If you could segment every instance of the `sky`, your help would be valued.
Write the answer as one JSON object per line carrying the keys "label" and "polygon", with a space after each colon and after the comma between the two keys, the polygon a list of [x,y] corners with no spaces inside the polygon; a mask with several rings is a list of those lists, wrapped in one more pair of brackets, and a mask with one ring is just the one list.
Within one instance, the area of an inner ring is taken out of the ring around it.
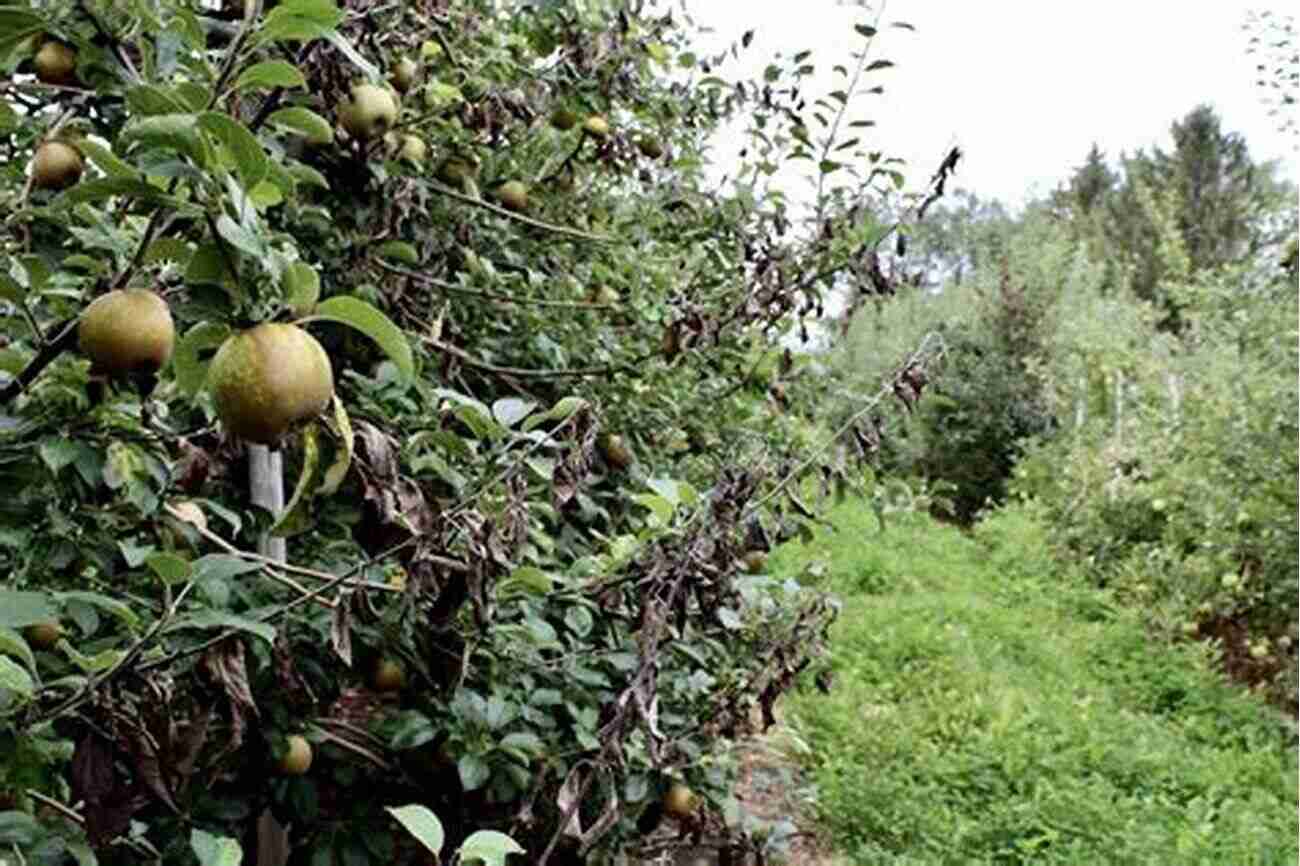
{"label": "sky", "polygon": [[[759,74],[773,53],[811,49],[820,75],[811,89],[824,93],[835,85],[828,69],[864,44],[851,25],[880,20],[880,32],[871,49],[873,56],[895,62],[866,83],[885,85],[884,95],[861,97],[863,114],[877,121],[875,147],[908,160],[908,188],[921,189],[952,145],[964,150],[954,185],[1014,207],[1057,186],[1097,143],[1113,162],[1121,153],[1154,146],[1171,149],[1170,124],[1203,102],[1214,106],[1226,130],[1244,135],[1255,161],[1279,159],[1284,177],[1300,179],[1297,137],[1279,132],[1255,83],[1254,58],[1246,53],[1247,36],[1242,27],[1249,9],[1293,10],[1278,2],[1158,2],[1154,0],[1027,1],[890,0],[867,7],[822,0],[682,0],[696,23],[716,29],[699,43],[702,55],[729,44],[754,28],[754,42],[727,74]],[[894,21],[907,21],[915,31],[883,26]]]}

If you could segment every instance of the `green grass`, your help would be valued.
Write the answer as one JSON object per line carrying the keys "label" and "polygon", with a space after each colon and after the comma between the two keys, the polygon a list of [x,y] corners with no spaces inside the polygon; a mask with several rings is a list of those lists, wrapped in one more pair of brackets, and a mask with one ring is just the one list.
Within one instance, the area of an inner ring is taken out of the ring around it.
{"label": "green grass", "polygon": [[831,515],[837,529],[808,546],[789,545],[773,557],[777,570],[796,573],[819,561],[823,580],[844,602],[832,639],[835,684],[830,696],[803,692],[788,703],[790,719],[811,747],[818,816],[839,855],[854,864],[1296,864],[1297,855],[1297,759],[1293,736],[1274,709],[1218,678],[1202,646],[1161,644],[1148,636],[1137,612],[1120,610],[1106,595],[1052,569],[1035,520],[1019,511],[996,514],[969,536],[918,515],[893,521],[883,535],[870,511],[852,502]]}

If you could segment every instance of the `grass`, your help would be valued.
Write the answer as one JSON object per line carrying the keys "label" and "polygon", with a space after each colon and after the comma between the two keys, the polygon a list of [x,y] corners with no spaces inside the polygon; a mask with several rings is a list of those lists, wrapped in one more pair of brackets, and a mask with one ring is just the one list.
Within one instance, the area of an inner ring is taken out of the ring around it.
{"label": "grass", "polygon": [[836,528],[810,546],[788,545],[773,556],[777,571],[817,574],[844,602],[832,639],[835,682],[829,697],[808,690],[787,704],[787,716],[812,749],[806,760],[817,789],[816,816],[844,862],[856,864],[1295,864],[1297,856],[1297,758],[1294,735],[1274,709],[1218,678],[1201,644],[1165,645],[1149,638],[1138,612],[1120,609],[1103,593],[1052,569],[1035,520],[1016,510],[994,515],[969,536],[919,515],[894,520],[883,534],[870,511],[853,502],[831,514]]}

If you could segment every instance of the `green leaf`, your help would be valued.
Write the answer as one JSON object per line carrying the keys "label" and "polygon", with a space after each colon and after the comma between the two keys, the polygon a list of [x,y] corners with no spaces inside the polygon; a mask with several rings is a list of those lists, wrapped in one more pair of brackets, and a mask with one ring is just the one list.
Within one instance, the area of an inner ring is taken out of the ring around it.
{"label": "green leaf", "polygon": [[540,756],[543,752],[545,747],[541,739],[535,733],[524,731],[518,731],[506,735],[499,743],[497,747],[532,757]]}
{"label": "green leaf", "polygon": [[36,668],[34,656],[28,643],[17,630],[7,627],[0,627],[0,654],[13,656],[24,662],[29,670],[34,672]]}
{"label": "green leaf", "polygon": [[351,465],[355,446],[355,437],[346,408],[336,393],[332,399],[334,411],[330,426],[340,441],[341,447],[336,448],[335,459],[325,473],[319,491],[319,495],[333,495],[341,485]]}
{"label": "green leaf", "polygon": [[273,112],[267,119],[269,123],[300,134],[313,141],[330,142],[334,137],[334,127],[325,119],[315,112],[303,107],[289,107]]}
{"label": "green leaf", "polygon": [[653,494],[635,494],[630,498],[651,510],[662,525],[666,525],[671,519],[675,509],[673,504],[659,495]]}
{"label": "green leaf", "polygon": [[282,88],[296,88],[305,86],[306,79],[298,68],[286,61],[280,60],[272,60],[258,63],[244,70],[237,80],[235,86],[236,90]]}
{"label": "green leaf", "polygon": [[17,6],[0,6],[0,54],[9,52],[30,36],[43,31],[45,26],[44,19],[32,10]]}
{"label": "green leaf", "polygon": [[[13,810],[0,813],[0,850],[12,850],[12,846],[26,847],[33,844],[42,834],[42,827],[36,818],[21,811]],[[0,10],[0,21],[3,21],[3,10]]]}
{"label": "green leaf", "polygon": [[414,377],[414,365],[411,348],[404,333],[384,314],[368,303],[352,296],[335,296],[319,304],[314,314],[305,321],[324,320],[333,321],[353,327],[374,341],[406,378]]}
{"label": "green leaf", "polygon": [[34,694],[35,685],[31,675],[23,668],[6,656],[0,654],[0,690],[7,690],[28,698]]}
{"label": "green leaf", "polygon": [[238,556],[222,554],[210,554],[199,559],[192,563],[193,572],[195,580],[215,579],[227,580],[249,572],[257,570],[262,567],[258,562],[244,559]]}
{"label": "green leaf", "polygon": [[149,84],[143,84],[132,88],[126,94],[127,103],[132,117],[143,117],[185,113],[191,109],[187,102],[161,87]]}
{"label": "green leaf", "polygon": [[196,828],[191,831],[190,845],[201,866],[239,866],[242,862],[242,850],[238,841],[232,837],[217,836]]}
{"label": "green leaf", "polygon": [[386,811],[390,814],[429,851],[434,854],[440,854],[445,838],[443,826],[435,814],[425,806],[414,804],[398,807],[385,807]]}
{"label": "green leaf", "polygon": [[308,315],[317,303],[320,293],[320,278],[316,270],[310,264],[300,261],[294,261],[286,269],[281,282],[286,304],[296,316]]}
{"label": "green leaf", "polygon": [[199,134],[197,115],[188,113],[174,113],[132,119],[119,135],[118,142],[124,145],[138,142],[150,146],[170,150],[189,157],[198,167],[206,167],[208,161],[207,150]]}
{"label": "green leaf", "polygon": [[530,430],[542,423],[552,420],[566,420],[578,411],[590,405],[584,398],[576,396],[569,396],[561,399],[550,409],[543,413],[533,415],[526,420],[523,426],[524,431]]}
{"label": "green leaf", "polygon": [[276,629],[270,624],[232,614],[211,610],[201,610],[190,616],[178,620],[163,631],[167,633],[189,629],[214,630],[234,629],[252,634],[264,640],[269,645],[274,643]]}
{"label": "green leaf", "polygon": [[526,854],[525,849],[509,836],[501,832],[489,830],[478,830],[468,836],[459,849],[459,856],[462,863],[467,863],[474,860],[480,860],[487,866],[505,866],[507,856],[514,854]]}
{"label": "green leaf", "polygon": [[193,248],[185,241],[177,237],[156,238],[146,250],[142,259],[142,264],[154,264],[166,261],[171,261],[183,266],[187,265],[193,254]]}
{"label": "green leaf", "polygon": [[652,478],[645,481],[648,486],[667,501],[674,506],[679,505],[681,500],[678,483],[672,479],[658,478]]}
{"label": "green leaf", "polygon": [[884,60],[879,60],[873,62],[866,67],[866,71],[870,71],[892,67],[895,65],[892,61]]}
{"label": "green leaf", "polygon": [[63,192],[51,202],[51,207],[68,207],[73,205],[100,201],[116,196],[122,196],[192,214],[198,213],[197,208],[169,195],[157,187],[141,179],[122,177],[105,177],[81,182]]}
{"label": "green leaf", "polygon": [[465,754],[458,760],[457,767],[462,786],[466,792],[476,790],[486,783],[491,775],[490,767],[477,755]]}
{"label": "green leaf", "polygon": [[497,439],[503,436],[506,431],[493,418],[487,407],[476,401],[466,400],[452,410],[453,414],[467,426],[477,439]]}
{"label": "green leaf", "polygon": [[419,256],[414,246],[406,242],[394,240],[380,245],[375,251],[380,256],[412,265],[419,265]]}
{"label": "green leaf", "polygon": [[854,30],[859,34],[866,38],[870,38],[877,34],[877,29],[873,26],[862,24],[854,25]]}
{"label": "green leaf", "polygon": [[496,420],[506,427],[512,427],[536,409],[536,403],[513,397],[507,397],[495,401],[492,406],[492,413]]}
{"label": "green leaf", "polygon": [[320,473],[319,427],[313,420],[302,429],[302,466],[298,481],[290,500],[271,528],[269,534],[279,537],[286,537],[300,533],[311,528],[310,513],[310,503],[314,492],[317,487],[317,478]]}
{"label": "green leaf", "polygon": [[257,46],[276,41],[292,41],[303,42],[323,38],[343,21],[344,15],[332,0],[288,0],[267,13],[264,24],[258,31],[255,42]]}
{"label": "green leaf", "polygon": [[146,565],[165,582],[170,584],[180,582],[189,578],[191,574],[191,567],[188,561],[178,556],[168,553],[156,553],[146,558]]}
{"label": "green leaf", "polygon": [[205,112],[198,116],[201,127],[224,145],[234,158],[237,173],[245,190],[252,190],[267,174],[266,157],[259,141],[247,128],[227,115],[219,112]]}
{"label": "green leaf", "polygon": [[141,174],[136,168],[120,159],[107,148],[90,138],[84,138],[77,142],[77,149],[110,178],[118,178],[141,179]]}
{"label": "green leaf", "polygon": [[0,627],[21,628],[37,623],[46,622],[57,618],[57,609],[53,606],[51,597],[48,593],[14,590],[0,590]]}
{"label": "green leaf", "polygon": [[79,602],[90,605],[105,611],[112,615],[130,628],[136,628],[140,623],[139,617],[125,604],[117,600],[97,593],[85,591],[54,592],[55,599],[61,602]]}
{"label": "green leaf", "polygon": [[205,385],[208,363],[199,357],[204,351],[218,348],[230,335],[230,328],[224,324],[212,322],[200,322],[191,328],[176,345],[173,357],[173,367],[177,384],[183,393],[189,396],[197,394]]}
{"label": "green leaf", "polygon": [[[185,281],[191,285],[208,284],[223,287],[232,298],[237,300],[241,294],[239,287],[227,263],[227,256],[216,242],[200,244],[192,254],[185,272]],[[238,267],[237,258],[232,266]]]}
{"label": "green leaf", "polygon": [[224,213],[216,219],[217,232],[225,239],[240,250],[259,260],[270,256],[270,246],[260,232],[255,232],[236,222],[228,215]]}
{"label": "green leaf", "polygon": [[540,569],[534,566],[521,566],[509,575],[498,587],[503,594],[508,592],[518,585],[530,593],[537,595],[544,595],[550,591],[553,585],[552,577]]}

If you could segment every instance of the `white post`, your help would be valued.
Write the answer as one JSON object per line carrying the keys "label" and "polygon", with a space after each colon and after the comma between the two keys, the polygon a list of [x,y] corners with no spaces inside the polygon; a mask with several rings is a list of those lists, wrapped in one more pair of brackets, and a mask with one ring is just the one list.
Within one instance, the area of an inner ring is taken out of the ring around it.
{"label": "white post", "polygon": [[[284,510],[283,466],[281,452],[264,445],[249,443],[248,448],[250,497],[253,504],[266,508],[277,519]],[[259,553],[283,563],[287,556],[286,539],[265,534],[259,540]]]}

